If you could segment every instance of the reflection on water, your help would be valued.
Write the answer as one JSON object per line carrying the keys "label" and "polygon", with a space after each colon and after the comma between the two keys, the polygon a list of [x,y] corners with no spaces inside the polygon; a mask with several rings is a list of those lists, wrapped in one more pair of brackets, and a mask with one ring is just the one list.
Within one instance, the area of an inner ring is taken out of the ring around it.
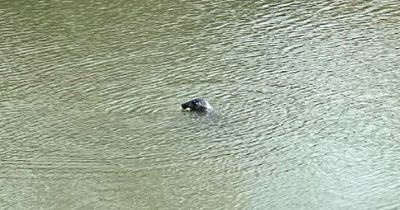
{"label": "reflection on water", "polygon": [[[399,209],[400,185],[398,181],[400,174],[400,107],[400,69],[400,5],[395,1],[308,2],[289,0],[287,1],[225,2],[201,1],[196,2],[124,1],[110,3],[94,1],[0,1],[0,59],[0,162],[0,209],[286,209]],[[180,103],[199,96],[206,97],[218,112],[212,116],[201,116],[180,111]]]}

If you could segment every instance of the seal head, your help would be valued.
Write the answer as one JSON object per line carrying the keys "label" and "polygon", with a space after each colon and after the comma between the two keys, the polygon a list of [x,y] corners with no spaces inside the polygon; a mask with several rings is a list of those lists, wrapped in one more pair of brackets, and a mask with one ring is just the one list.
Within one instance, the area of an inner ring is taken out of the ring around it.
{"label": "seal head", "polygon": [[201,98],[197,98],[192,100],[191,100],[181,105],[185,112],[186,111],[204,112],[209,112],[213,110],[213,108],[205,99]]}

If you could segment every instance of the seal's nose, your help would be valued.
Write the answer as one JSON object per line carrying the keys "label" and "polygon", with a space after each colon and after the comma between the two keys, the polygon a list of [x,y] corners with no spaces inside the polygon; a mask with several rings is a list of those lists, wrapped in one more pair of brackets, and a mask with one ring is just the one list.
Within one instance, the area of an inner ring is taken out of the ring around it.
{"label": "seal's nose", "polygon": [[188,103],[183,103],[185,104],[181,104],[182,107],[184,111],[191,111],[191,109],[188,105]]}

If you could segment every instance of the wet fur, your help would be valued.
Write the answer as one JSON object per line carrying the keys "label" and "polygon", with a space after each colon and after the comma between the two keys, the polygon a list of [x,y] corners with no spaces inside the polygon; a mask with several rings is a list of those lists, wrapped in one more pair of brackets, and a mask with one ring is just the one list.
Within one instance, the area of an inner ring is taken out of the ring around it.
{"label": "wet fur", "polygon": [[181,105],[183,109],[187,111],[202,112],[211,112],[213,109],[213,107],[209,104],[207,100],[201,98],[198,98],[191,100]]}

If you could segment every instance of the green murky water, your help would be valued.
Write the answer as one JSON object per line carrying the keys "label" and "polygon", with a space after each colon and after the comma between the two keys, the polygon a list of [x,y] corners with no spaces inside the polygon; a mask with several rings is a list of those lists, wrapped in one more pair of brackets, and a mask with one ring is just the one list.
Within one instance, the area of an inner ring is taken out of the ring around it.
{"label": "green murky water", "polygon": [[[309,2],[293,0],[277,1],[117,1],[10,1],[0,0],[0,209],[395,209],[400,208],[400,61],[400,7],[397,1],[325,1]],[[207,98],[217,111],[212,117],[181,112],[180,103],[199,96]]]}

